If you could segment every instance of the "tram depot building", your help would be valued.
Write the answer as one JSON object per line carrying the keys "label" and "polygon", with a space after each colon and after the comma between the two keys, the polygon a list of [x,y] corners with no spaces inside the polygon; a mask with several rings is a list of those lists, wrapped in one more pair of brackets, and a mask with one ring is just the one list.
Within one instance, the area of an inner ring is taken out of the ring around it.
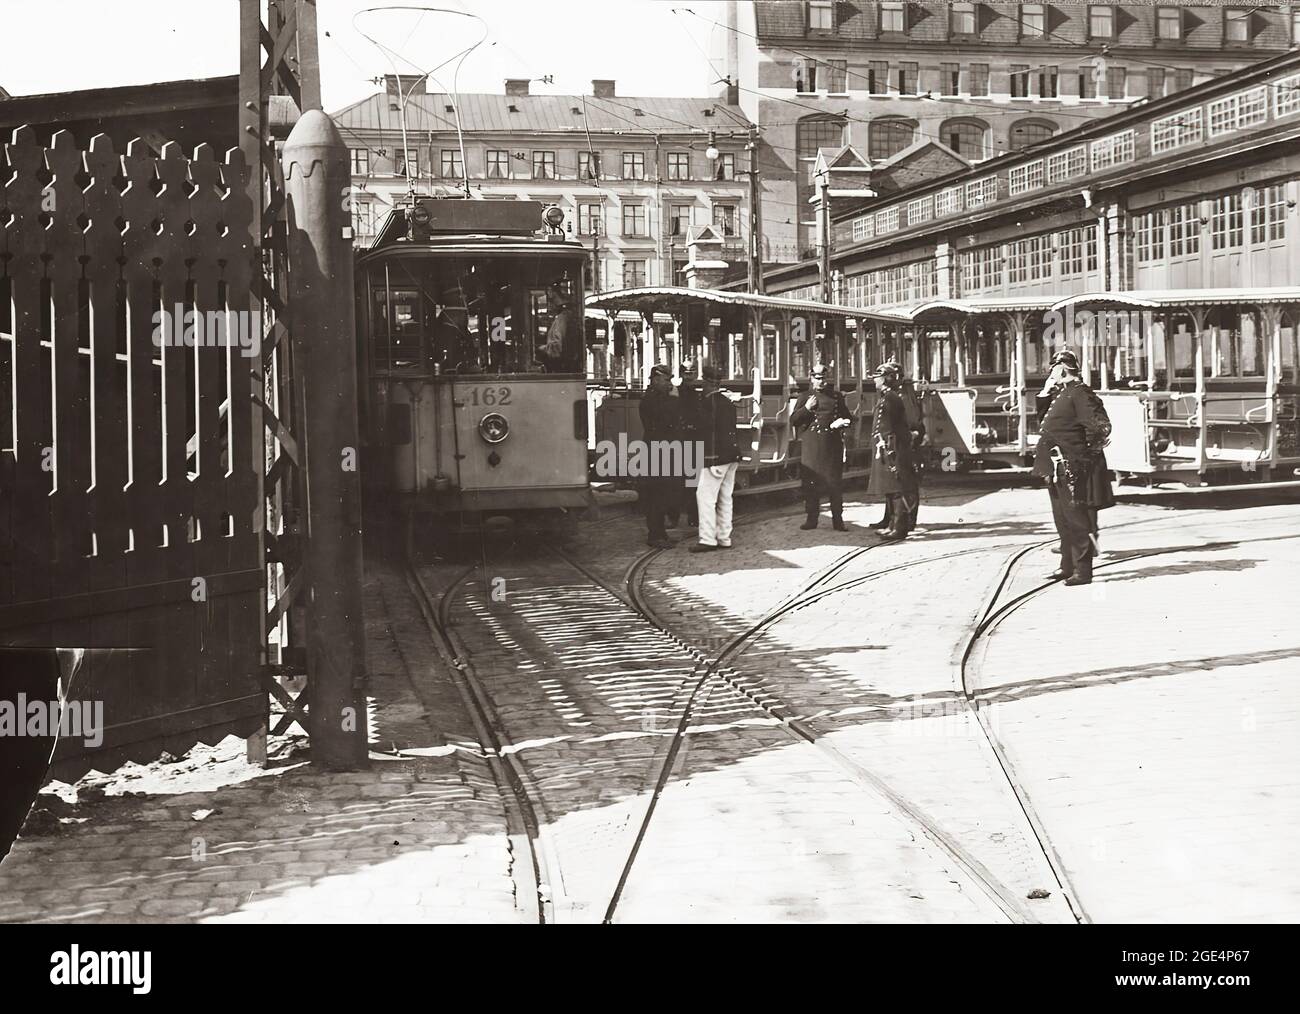
{"label": "tram depot building", "polygon": [[[818,165],[829,173],[833,193],[857,186],[873,196],[831,199],[833,303],[873,310],[897,310],[905,320],[893,331],[907,372],[933,385],[990,384],[980,397],[1002,401],[975,406],[976,414],[1004,420],[1003,432],[986,434],[991,443],[1023,450],[1032,420],[1032,396],[1021,413],[1022,432],[1006,431],[1006,400],[1044,376],[1053,344],[1081,348],[1092,385],[1151,401],[1156,391],[1173,392],[1161,406],[1149,405],[1146,425],[1200,426],[1202,447],[1191,453],[1200,472],[1217,459],[1275,465],[1300,461],[1297,437],[1297,312],[1300,306],[1300,53],[1293,52],[1098,120],[1027,149],[899,187],[906,174],[891,172],[903,158],[921,166],[915,151],[875,165],[851,147],[821,154]],[[819,299],[818,263],[814,260],[767,272],[769,295]],[[1174,459],[1193,442],[1171,431],[1152,435]],[[1124,407],[1111,397],[1107,403],[1118,430],[1126,424]],[[1140,463],[1114,461],[1117,470],[1152,471],[1152,458]],[[1257,457],[1264,427],[1267,456]],[[1275,413],[1266,405],[1277,394]]]}

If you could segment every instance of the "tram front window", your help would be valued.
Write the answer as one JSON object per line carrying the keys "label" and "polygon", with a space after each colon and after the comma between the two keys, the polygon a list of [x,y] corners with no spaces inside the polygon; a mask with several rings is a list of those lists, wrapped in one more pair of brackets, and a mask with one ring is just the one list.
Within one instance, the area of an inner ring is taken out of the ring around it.
{"label": "tram front window", "polygon": [[565,259],[496,257],[488,258],[440,258],[396,260],[371,270],[373,366],[377,371],[485,373],[583,373],[585,348],[582,311],[581,263]]}

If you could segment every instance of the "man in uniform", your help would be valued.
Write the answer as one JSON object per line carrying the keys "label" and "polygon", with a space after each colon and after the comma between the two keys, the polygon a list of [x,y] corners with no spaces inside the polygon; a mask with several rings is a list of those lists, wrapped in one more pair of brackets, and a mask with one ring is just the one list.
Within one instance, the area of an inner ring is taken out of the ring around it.
{"label": "man in uniform", "polygon": [[1097,553],[1098,511],[1115,504],[1103,448],[1110,438],[1111,425],[1103,405],[1091,388],[1082,382],[1078,360],[1072,352],[1060,351],[1051,359],[1051,371],[1037,401],[1040,435],[1035,454],[1033,473],[1047,480],[1054,521],[1060,540],[1061,565],[1052,578],[1065,578],[1065,584],[1073,586],[1089,584],[1092,578],[1092,559]]}
{"label": "man in uniform", "polygon": [[842,500],[841,483],[844,454],[843,431],[852,421],[843,396],[829,381],[827,366],[818,363],[811,372],[809,381],[810,395],[791,413],[791,424],[800,431],[800,469],[806,513],[803,530],[817,529],[822,495],[829,499],[834,528],[838,531],[846,531],[842,518]]}
{"label": "man in uniform", "polygon": [[896,362],[891,361],[881,365],[873,374],[879,395],[875,411],[872,438],[873,453],[869,489],[886,498],[886,511],[892,525],[881,537],[892,541],[906,538],[919,501],[919,488],[914,464],[913,435],[907,424],[906,409],[900,394],[901,370]]}
{"label": "man in uniform", "polygon": [[[683,359],[680,365],[680,378],[672,383],[677,384],[678,413],[681,423],[679,438],[684,441],[698,440],[699,392],[699,382],[695,365],[692,361]],[[676,488],[674,501],[668,512],[667,528],[676,528],[682,509],[687,513],[687,527],[698,528],[696,490],[688,487],[683,475]]]}
{"label": "man in uniform", "polygon": [[699,526],[698,543],[690,548],[691,553],[731,548],[732,518],[732,495],[739,458],[737,435],[737,411],[734,403],[720,386],[721,370],[712,364],[707,364],[701,369],[702,391],[699,400],[697,438],[703,442],[704,457],[696,491]]}
{"label": "man in uniform", "polygon": [[[648,446],[654,441],[674,441],[680,439],[680,417],[678,400],[672,396],[671,375],[667,366],[657,365],[651,369],[649,386],[640,400],[639,412],[643,430],[643,439]],[[665,528],[665,515],[676,513],[677,507],[673,499],[677,496],[680,477],[671,476],[646,476],[641,479],[640,496],[644,506],[648,534],[646,543],[655,548],[671,548],[674,543],[668,539]]]}
{"label": "man in uniform", "polygon": [[[924,469],[922,450],[926,435],[923,411],[920,400],[910,382],[904,380],[901,385],[900,396],[903,400],[907,425],[912,437],[913,458],[917,479],[917,495],[906,523],[909,532],[915,528],[919,509],[921,480]],[[889,530],[895,527],[892,512],[892,501],[886,500],[884,518],[872,526],[877,531]]]}

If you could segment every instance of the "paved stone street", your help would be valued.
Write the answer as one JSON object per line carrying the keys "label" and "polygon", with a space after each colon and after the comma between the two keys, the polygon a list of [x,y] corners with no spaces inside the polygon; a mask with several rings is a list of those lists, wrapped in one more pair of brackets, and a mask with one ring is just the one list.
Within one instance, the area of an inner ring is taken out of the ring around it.
{"label": "paved stone street", "polygon": [[[732,552],[690,555],[683,544],[648,560],[640,591],[661,632],[636,613],[626,588],[629,569],[645,551],[639,519],[617,513],[581,524],[554,554],[534,539],[485,544],[476,560],[426,560],[419,573],[434,595],[450,593],[450,642],[489,701],[505,754],[538,816],[536,867],[547,918],[558,922],[779,921],[950,922],[1294,919],[1300,911],[1300,883],[1287,847],[1300,829],[1300,710],[1295,693],[1297,506],[1213,510],[1126,504],[1103,513],[1098,580],[1089,588],[1050,587],[1027,597],[967,648],[996,591],[1001,604],[1039,588],[1056,563],[1045,493],[932,488],[914,538],[883,546],[868,529],[880,505],[849,504],[850,532],[800,531],[798,509],[770,503],[740,519]],[[444,665],[401,568],[374,559],[366,589],[374,754],[370,772],[328,775],[309,768],[301,740],[283,741],[268,770],[248,767],[235,740],[165,763],[89,777],[43,806],[0,869],[0,919],[8,921],[529,921],[537,918],[528,845],[509,825],[509,800],[494,774],[462,691]],[[729,654],[707,681],[705,661]]]}

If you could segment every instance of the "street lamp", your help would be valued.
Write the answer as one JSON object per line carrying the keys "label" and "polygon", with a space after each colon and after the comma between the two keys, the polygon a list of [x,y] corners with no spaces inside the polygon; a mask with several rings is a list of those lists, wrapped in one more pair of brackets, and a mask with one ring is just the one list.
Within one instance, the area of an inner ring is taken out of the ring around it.
{"label": "street lamp", "polygon": [[708,145],[705,152],[705,156],[709,161],[714,162],[718,160],[720,153],[716,145],[716,132],[710,130]]}

